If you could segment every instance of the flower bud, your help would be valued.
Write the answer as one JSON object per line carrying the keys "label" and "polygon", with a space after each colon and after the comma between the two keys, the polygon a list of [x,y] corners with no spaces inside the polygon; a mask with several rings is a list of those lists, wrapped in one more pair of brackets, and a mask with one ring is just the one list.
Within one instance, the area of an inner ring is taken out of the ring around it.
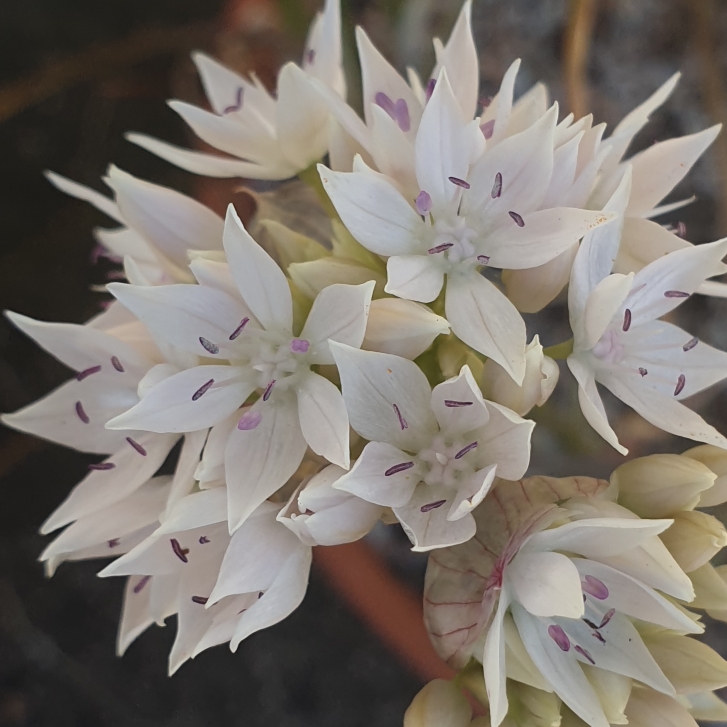
{"label": "flower bud", "polygon": [[618,487],[618,502],[640,516],[648,518],[663,518],[685,510],[692,510],[699,502],[702,493],[712,487],[716,477],[707,466],[691,458],[670,454],[656,454],[632,460],[618,467],[611,476],[611,483]]}
{"label": "flower bud", "polygon": [[684,698],[687,703],[685,705],[694,719],[706,722],[727,722],[727,706],[718,696],[711,692],[703,692],[705,693],[694,694]]}
{"label": "flower bud", "polygon": [[469,727],[471,718],[471,710],[466,698],[453,682],[437,679],[427,684],[414,698],[404,716],[404,727]]}
{"label": "flower bud", "polygon": [[372,280],[376,282],[375,295],[382,295],[385,282],[385,278],[381,273],[372,270],[355,261],[331,257],[327,257],[307,262],[293,263],[287,268],[291,279],[302,293],[309,298],[314,299],[324,288],[335,284],[358,285]]}
{"label": "flower bud", "polygon": [[699,511],[686,511],[674,515],[674,522],[660,537],[676,561],[686,573],[690,573],[706,563],[727,544],[727,532],[724,527],[715,517]]}
{"label": "flower bud", "polygon": [[683,456],[699,461],[708,467],[717,477],[711,489],[702,493],[699,505],[701,507],[709,507],[721,504],[727,501],[727,450],[711,445],[701,445],[686,451]]}
{"label": "flower bud", "polygon": [[647,688],[642,688],[633,690],[625,712],[628,719],[629,727],[663,727],[667,725],[671,727],[697,727],[697,724],[687,709],[674,698]]}
{"label": "flower bud", "polygon": [[318,241],[293,230],[277,221],[272,219],[262,219],[259,223],[259,233],[257,237],[262,245],[268,250],[273,258],[278,261],[281,267],[285,269],[292,263],[306,262],[322,258],[330,254],[328,250]]}
{"label": "flower bud", "polygon": [[621,725],[629,723],[624,713],[632,690],[632,680],[628,677],[593,666],[585,664],[581,667],[597,695],[609,724],[614,725]]}
{"label": "flower bud", "polygon": [[511,409],[522,416],[526,414],[535,406],[542,406],[552,394],[559,377],[559,368],[556,362],[543,354],[543,349],[537,334],[526,348],[526,370],[522,385],[517,385],[505,370],[491,359],[487,360],[480,380],[484,397]]}
{"label": "flower bud", "polygon": [[511,714],[518,716],[512,721],[516,724],[526,724],[535,727],[559,727],[561,720],[561,702],[554,692],[540,690],[518,682],[513,682],[509,685],[508,692]]}
{"label": "flower bud", "polygon": [[716,568],[709,563],[706,563],[689,574],[695,589],[695,599],[688,605],[695,608],[704,609],[727,610],[727,583]]}

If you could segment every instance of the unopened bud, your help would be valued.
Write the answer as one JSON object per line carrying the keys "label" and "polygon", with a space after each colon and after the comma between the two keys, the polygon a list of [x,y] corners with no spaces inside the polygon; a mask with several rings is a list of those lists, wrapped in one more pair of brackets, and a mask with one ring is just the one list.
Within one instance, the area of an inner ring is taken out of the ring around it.
{"label": "unopened bud", "polygon": [[480,380],[485,398],[506,406],[522,416],[526,414],[535,406],[542,406],[552,394],[559,377],[559,366],[554,360],[544,355],[543,349],[537,334],[526,348],[526,370],[522,385],[518,385],[504,369],[492,359],[487,360]]}
{"label": "unopened bud", "polygon": [[699,505],[701,507],[710,507],[727,502],[727,450],[711,445],[700,445],[685,452],[683,456],[699,461],[708,467],[716,476],[716,480],[710,489],[702,493]]}
{"label": "unopened bud", "polygon": [[469,727],[472,714],[467,700],[453,682],[437,679],[426,685],[414,698],[404,716],[404,727]]}
{"label": "unopened bud", "polygon": [[302,293],[309,298],[314,299],[323,289],[335,284],[358,285],[374,280],[376,284],[375,295],[381,295],[385,282],[385,278],[381,273],[372,270],[355,261],[331,257],[327,257],[308,262],[294,263],[287,268],[291,279]]}
{"label": "unopened bud", "polygon": [[707,563],[688,574],[694,586],[695,594],[695,599],[689,603],[690,607],[702,609],[711,609],[727,611],[727,583],[718,570],[709,563]]}
{"label": "unopened bud", "polygon": [[519,715],[516,724],[526,724],[535,727],[559,727],[561,720],[561,704],[559,699],[554,693],[537,689],[525,684],[514,681],[509,685],[508,696],[513,714]]}
{"label": "unopened bud", "polygon": [[623,725],[629,723],[624,713],[632,690],[632,680],[628,677],[587,664],[582,664],[582,669],[597,695],[609,724],[614,725]]}
{"label": "unopened bud", "polygon": [[706,563],[727,544],[727,532],[723,526],[715,517],[699,511],[688,511],[674,514],[674,522],[660,537],[676,561],[686,573],[690,573]]}
{"label": "unopened bud", "polygon": [[697,724],[687,709],[675,698],[655,691],[649,688],[641,688],[633,690],[625,712],[629,722],[630,727],[664,727],[664,725],[672,725],[682,727],[697,727]]}
{"label": "unopened bud", "polygon": [[711,692],[690,695],[684,698],[686,702],[685,705],[694,719],[706,722],[727,722],[727,705],[718,696]]}
{"label": "unopened bud", "polygon": [[650,518],[658,518],[669,517],[681,511],[693,509],[700,501],[701,494],[712,486],[716,477],[707,466],[691,458],[670,454],[656,454],[632,460],[618,467],[611,476],[611,483],[618,487],[618,502],[641,517]]}

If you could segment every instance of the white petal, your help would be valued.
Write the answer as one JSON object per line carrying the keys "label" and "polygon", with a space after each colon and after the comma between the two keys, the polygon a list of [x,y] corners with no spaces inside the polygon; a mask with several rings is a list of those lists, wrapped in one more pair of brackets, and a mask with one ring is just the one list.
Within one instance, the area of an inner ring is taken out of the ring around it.
{"label": "white petal", "polygon": [[371,144],[373,161],[378,171],[395,181],[401,191],[405,191],[413,197],[417,196],[420,188],[417,182],[415,171],[415,149],[409,134],[403,132],[397,123],[383,108],[373,104],[371,111],[373,123],[371,130]]}
{"label": "white petal", "polygon": [[648,264],[671,252],[692,246],[688,242],[654,221],[642,218],[628,217],[624,219],[620,245],[617,258],[614,264],[614,272],[626,273],[639,271]]}
{"label": "white petal", "polygon": [[385,289],[387,293],[406,299],[427,303],[436,299],[440,292],[444,281],[444,274],[439,262],[428,255],[397,255],[390,257],[387,263],[388,280]]}
{"label": "white petal", "polygon": [[489,700],[491,726],[498,727],[506,717],[508,710],[508,701],[506,689],[506,658],[504,620],[510,601],[508,589],[503,589],[500,593],[497,609],[488,630],[485,642],[482,662],[487,693]]}
{"label": "white petal", "polygon": [[291,331],[293,318],[290,288],[283,272],[261,246],[251,237],[242,224],[233,205],[229,205],[224,230],[224,247],[232,275],[245,301],[261,324],[268,330]]}
{"label": "white petal", "polygon": [[310,536],[317,545],[337,545],[356,541],[369,533],[380,519],[383,512],[383,508],[352,496],[336,507],[329,510],[323,510],[307,517],[305,525]]}
{"label": "white petal", "polygon": [[433,389],[431,397],[431,407],[438,421],[441,431],[452,436],[459,437],[467,433],[485,426],[489,420],[489,412],[480,390],[468,366],[463,366],[458,376],[454,377],[438,385]]}
{"label": "white petal", "polygon": [[349,427],[348,416],[343,398],[337,387],[319,374],[309,373],[297,388],[298,412],[301,429],[308,445],[315,453],[324,457],[329,461],[346,469],[350,467],[349,440]]}
{"label": "white petal", "polygon": [[[146,576],[130,576],[127,580],[124,592],[122,611],[117,638],[116,647],[117,656],[122,656],[134,640],[150,626],[155,622],[150,612],[150,598],[151,588]],[[141,589],[136,590],[141,583]]]}
{"label": "white petal", "polygon": [[490,417],[488,423],[476,433],[478,444],[476,456],[481,466],[494,463],[498,465],[498,476],[506,479],[516,481],[524,475],[529,464],[530,452],[530,442],[535,422],[524,419],[509,409],[494,402],[488,401],[486,403]]}
{"label": "white petal", "polygon": [[464,342],[501,365],[518,384],[522,382],[525,372],[526,331],[524,321],[513,305],[497,287],[483,276],[474,273],[466,276],[449,276],[445,300],[445,314],[455,334]]}
{"label": "white petal", "polygon": [[582,350],[589,350],[596,345],[614,318],[632,289],[633,281],[633,274],[625,275],[614,273],[601,280],[591,292],[586,302],[581,321],[581,326],[578,332],[578,348]]}
{"label": "white petal", "polygon": [[191,493],[196,483],[195,473],[200,463],[201,455],[207,439],[208,431],[203,430],[196,432],[192,432],[185,435],[174,474],[169,496],[169,508],[180,499]]}
{"label": "white petal", "polygon": [[489,144],[492,147],[506,138],[513,104],[514,92],[514,86],[521,63],[520,59],[515,59],[504,74],[498,93],[482,116],[482,121],[494,118],[495,124]]}
{"label": "white petal", "polygon": [[51,171],[45,171],[44,175],[52,185],[64,193],[76,198],[90,203],[97,209],[121,224],[126,224],[125,220],[115,202],[91,188],[77,183]]}

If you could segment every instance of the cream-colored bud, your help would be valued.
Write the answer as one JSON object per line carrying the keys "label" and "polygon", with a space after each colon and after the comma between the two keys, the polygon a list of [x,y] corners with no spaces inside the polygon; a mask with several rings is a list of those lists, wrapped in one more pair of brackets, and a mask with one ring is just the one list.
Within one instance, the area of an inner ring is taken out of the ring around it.
{"label": "cream-colored bud", "polygon": [[260,220],[258,225],[259,233],[258,238],[260,242],[270,253],[272,257],[278,261],[281,267],[285,269],[292,263],[306,262],[329,256],[330,252],[318,241],[294,231],[277,221],[270,219]]}
{"label": "cream-colored bud", "polygon": [[657,663],[679,694],[688,695],[709,691],[727,686],[727,662],[715,651],[705,644],[690,637],[662,631],[644,634],[644,642]]}
{"label": "cream-colored bud", "polygon": [[721,522],[711,515],[698,511],[686,511],[673,515],[674,522],[660,537],[674,558],[686,573],[690,573],[706,563],[727,544],[727,532]]}
{"label": "cream-colored bud", "polygon": [[510,711],[514,723],[518,725],[527,725],[531,727],[560,727],[561,721],[561,701],[553,692],[540,690],[518,682],[513,682],[509,685],[508,692]]}
{"label": "cream-colored bud", "polygon": [[686,698],[687,702],[687,708],[692,716],[697,720],[711,722],[727,722],[727,705],[716,695],[712,692],[707,692],[703,693],[691,695]]}
{"label": "cream-colored bud", "polygon": [[674,698],[647,688],[633,689],[626,711],[629,727],[697,727],[697,724],[687,709]]}
{"label": "cream-colored bud", "polygon": [[612,725],[623,725],[628,723],[625,713],[625,709],[630,697],[632,689],[632,680],[628,677],[587,664],[580,665],[598,697],[608,722]]}
{"label": "cream-colored bud", "polygon": [[522,416],[526,414],[535,406],[542,406],[552,394],[559,377],[559,366],[554,360],[544,355],[543,350],[537,334],[526,348],[526,370],[522,385],[517,385],[505,370],[491,359],[487,360],[480,380],[483,393],[486,398],[508,407]]}
{"label": "cream-colored bud", "polygon": [[472,715],[468,701],[453,682],[437,679],[427,684],[414,698],[404,716],[404,727],[469,727]]}
{"label": "cream-colored bud", "polygon": [[331,257],[327,257],[307,262],[289,264],[288,271],[291,279],[303,294],[310,298],[314,298],[325,288],[334,284],[358,285],[373,280],[376,284],[374,295],[381,295],[386,281],[384,276],[377,271],[372,270],[355,261]]}
{"label": "cream-colored bud", "polygon": [[727,502],[727,450],[711,445],[700,445],[689,450],[682,455],[696,460],[704,464],[717,476],[712,488],[702,493],[699,505],[701,507],[710,507]]}
{"label": "cream-colored bud", "polygon": [[[707,610],[708,615],[713,618],[727,623],[727,604],[714,607],[708,607]],[[722,580],[727,588],[727,565],[714,567],[715,574]]]}
{"label": "cream-colored bud", "polygon": [[727,611],[727,583],[716,568],[709,563],[706,563],[689,574],[695,589],[695,598],[689,605],[695,608]]}
{"label": "cream-colored bud", "polygon": [[640,516],[648,518],[661,518],[668,517],[680,511],[693,509],[699,502],[701,494],[712,486],[716,478],[713,472],[705,465],[691,458],[670,454],[656,454],[632,460],[618,467],[611,476],[611,483],[618,487],[618,502]]}
{"label": "cream-colored bud", "polygon": [[450,335],[440,343],[437,349],[437,359],[442,375],[445,379],[452,378],[458,375],[463,365],[468,365],[472,373],[476,380],[480,380],[483,369],[483,363],[468,347],[453,335]]}
{"label": "cream-colored bud", "polygon": [[537,689],[546,690],[550,688],[548,683],[533,661],[525,647],[519,632],[514,622],[512,615],[508,612],[505,616],[503,623],[506,647],[506,674],[507,678],[529,685]]}

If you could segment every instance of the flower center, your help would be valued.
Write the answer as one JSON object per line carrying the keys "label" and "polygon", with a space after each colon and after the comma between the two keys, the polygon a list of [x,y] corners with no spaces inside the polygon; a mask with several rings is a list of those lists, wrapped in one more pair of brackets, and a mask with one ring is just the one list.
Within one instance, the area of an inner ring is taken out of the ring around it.
{"label": "flower center", "polygon": [[428,485],[444,485],[448,487],[456,487],[459,481],[472,475],[475,470],[475,465],[473,453],[477,446],[477,441],[458,439],[448,444],[441,434],[435,436],[429,446],[419,452],[418,459],[428,465],[428,470],[422,479]]}
{"label": "flower center", "polygon": [[299,373],[308,369],[310,365],[307,355],[310,347],[309,341],[297,338],[290,339],[286,338],[282,340],[261,340],[257,352],[252,357],[250,362],[253,369],[258,372],[258,387],[264,390],[263,398],[267,400],[274,391],[285,389],[294,383]]}
{"label": "flower center", "polygon": [[608,363],[619,363],[624,357],[624,345],[619,341],[619,332],[613,329],[608,329],[591,350],[596,357]]}

